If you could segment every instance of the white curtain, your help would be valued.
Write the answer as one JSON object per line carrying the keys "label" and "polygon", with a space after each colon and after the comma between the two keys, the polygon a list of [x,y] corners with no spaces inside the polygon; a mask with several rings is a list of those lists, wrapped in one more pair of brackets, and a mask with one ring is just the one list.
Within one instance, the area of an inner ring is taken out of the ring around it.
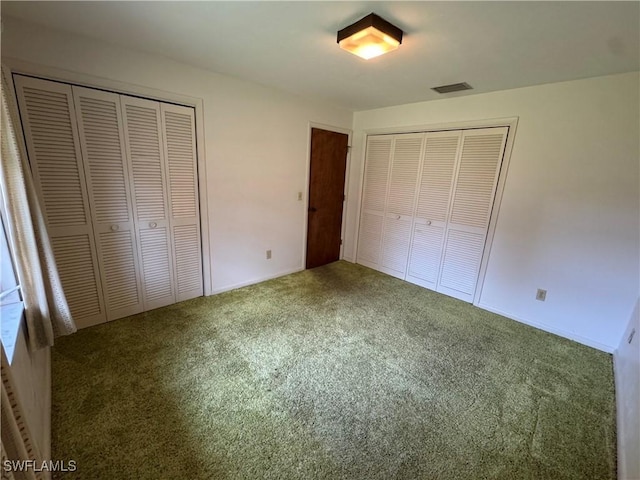
{"label": "white curtain", "polygon": [[[8,469],[2,468],[2,477],[1,475],[2,480],[16,480],[14,475],[12,471]],[[5,450],[3,442],[1,445],[0,443],[2,465],[4,466],[5,465],[5,461],[9,460],[9,458]]]}
{"label": "white curtain", "polygon": [[40,206],[29,167],[19,148],[10,111],[15,105],[9,105],[9,89],[3,74],[2,79],[2,120],[0,184],[7,212],[7,227],[16,259],[16,267],[24,299],[27,331],[30,348],[35,349],[53,345],[55,336],[71,334],[76,330],[61,284]]}

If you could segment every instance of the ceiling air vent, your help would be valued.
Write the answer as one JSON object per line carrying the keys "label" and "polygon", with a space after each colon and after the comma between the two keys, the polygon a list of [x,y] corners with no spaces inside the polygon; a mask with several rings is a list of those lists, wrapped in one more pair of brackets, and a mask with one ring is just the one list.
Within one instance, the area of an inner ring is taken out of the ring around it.
{"label": "ceiling air vent", "polygon": [[432,88],[435,91],[441,94],[456,92],[460,91],[469,90],[473,88],[465,82],[460,83],[445,85]]}

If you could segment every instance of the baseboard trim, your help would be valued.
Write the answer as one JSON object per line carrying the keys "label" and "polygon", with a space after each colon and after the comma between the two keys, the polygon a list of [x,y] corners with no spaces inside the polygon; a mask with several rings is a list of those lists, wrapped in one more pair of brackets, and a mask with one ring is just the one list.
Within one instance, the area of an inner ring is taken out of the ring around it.
{"label": "baseboard trim", "polygon": [[562,337],[604,352],[611,354],[613,354],[616,348],[612,346],[587,338],[562,329],[557,328],[538,322],[522,318],[507,312],[502,311],[483,303],[479,303],[477,306],[482,309],[504,316],[508,318],[533,327]]}
{"label": "baseboard trim", "polygon": [[233,290],[247,286],[252,285],[287,275],[305,270],[306,269],[298,267],[294,269],[286,270],[270,275],[262,277],[258,277],[254,279],[247,281],[218,288],[213,288],[212,295],[213,295]]}

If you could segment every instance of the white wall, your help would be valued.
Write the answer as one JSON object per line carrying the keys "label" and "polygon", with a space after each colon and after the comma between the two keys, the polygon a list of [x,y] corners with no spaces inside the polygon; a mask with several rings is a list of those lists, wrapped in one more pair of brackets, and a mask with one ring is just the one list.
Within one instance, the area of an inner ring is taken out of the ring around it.
{"label": "white wall", "polygon": [[[304,268],[303,264],[308,166],[309,122],[351,129],[352,112],[306,100],[271,89],[181,64],[163,57],[126,50],[88,39],[55,31],[3,16],[2,51],[3,61],[12,64],[32,63],[20,69],[29,72],[54,71],[58,78],[71,80],[86,79],[86,83],[99,86],[118,85],[120,90],[132,92],[155,90],[159,99],[166,92],[202,99],[204,115],[204,134],[208,195],[208,210],[213,291],[220,291]],[[267,249],[273,250],[273,258],[267,261],[264,254]],[[297,201],[298,191],[303,191],[305,200]]]}
{"label": "white wall", "polygon": [[[492,248],[479,304],[483,307],[612,353],[618,345],[636,300],[639,284],[640,227],[639,74],[631,73],[405,105],[355,113],[345,258],[355,259],[355,243],[363,160],[364,133],[369,130],[449,123],[512,117],[520,117]],[[535,301],[536,288],[548,289],[546,302]]]}
{"label": "white wall", "polygon": [[28,347],[28,338],[24,330],[25,326],[24,319],[18,333],[14,353],[10,368],[16,392],[31,434],[40,454],[43,459],[49,459],[51,452],[51,369],[50,348],[48,347],[33,351]]}
{"label": "white wall", "polygon": [[[640,479],[640,422],[640,298],[638,298],[635,308],[618,348],[614,354],[616,385],[618,440],[618,472],[620,480],[636,480]],[[628,341],[634,330],[635,332],[631,338],[631,342]]]}

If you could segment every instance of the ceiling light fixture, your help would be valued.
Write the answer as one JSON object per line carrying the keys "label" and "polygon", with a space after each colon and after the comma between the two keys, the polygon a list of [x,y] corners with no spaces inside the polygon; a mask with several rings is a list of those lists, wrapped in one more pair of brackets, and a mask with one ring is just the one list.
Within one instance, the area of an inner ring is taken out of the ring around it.
{"label": "ceiling light fixture", "polygon": [[402,42],[402,38],[403,34],[402,30],[372,12],[371,14],[337,32],[337,42],[341,48],[362,58],[369,59],[397,49]]}

